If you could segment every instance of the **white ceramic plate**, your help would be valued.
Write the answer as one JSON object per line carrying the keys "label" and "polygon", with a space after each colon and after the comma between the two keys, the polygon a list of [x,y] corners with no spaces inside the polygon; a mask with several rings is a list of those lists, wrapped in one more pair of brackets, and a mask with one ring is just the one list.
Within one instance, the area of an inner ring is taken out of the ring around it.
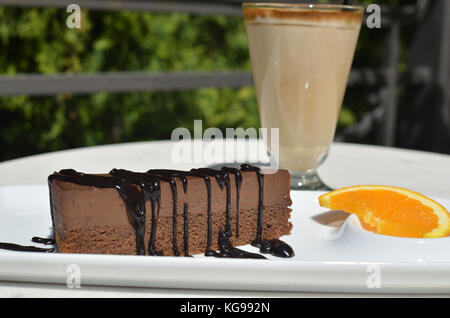
{"label": "white ceramic plate", "polygon": [[[139,286],[144,287],[290,291],[392,293],[439,293],[450,292],[450,238],[432,239],[410,239],[389,237],[369,233],[361,229],[356,218],[350,217],[345,220],[338,212],[329,213],[318,205],[319,192],[292,192],[293,207],[292,220],[294,227],[291,235],[281,238],[294,248],[296,256],[290,259],[281,259],[273,257],[269,260],[221,259],[200,256],[192,258],[178,257],[157,257],[14,252],[0,250],[0,280],[9,281],[43,282],[67,284],[79,282],[83,285]],[[0,242],[13,242],[19,244],[41,246],[30,242],[32,236],[48,236],[51,232],[50,225],[48,190],[46,186],[10,186],[0,188]],[[450,208],[450,200],[437,199],[445,208]],[[255,248],[246,245],[245,250],[257,252]]]}

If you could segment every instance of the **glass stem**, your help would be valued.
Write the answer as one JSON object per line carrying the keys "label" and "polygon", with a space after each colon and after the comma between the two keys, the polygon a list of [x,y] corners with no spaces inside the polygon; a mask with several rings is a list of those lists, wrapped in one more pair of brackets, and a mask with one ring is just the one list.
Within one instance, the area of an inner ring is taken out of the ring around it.
{"label": "glass stem", "polygon": [[291,190],[318,190],[329,191],[333,189],[324,184],[317,173],[317,169],[309,169],[302,171],[290,171],[291,176],[291,180],[290,185]]}

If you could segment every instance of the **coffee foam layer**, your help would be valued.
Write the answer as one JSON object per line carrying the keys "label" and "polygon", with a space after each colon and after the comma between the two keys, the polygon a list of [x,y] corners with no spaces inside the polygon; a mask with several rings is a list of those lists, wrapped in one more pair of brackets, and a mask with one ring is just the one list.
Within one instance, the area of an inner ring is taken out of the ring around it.
{"label": "coffee foam layer", "polygon": [[288,9],[280,7],[281,8],[267,7],[244,7],[243,11],[245,22],[248,24],[297,24],[302,25],[306,24],[315,25],[320,25],[332,27],[352,27],[359,28],[361,24],[363,15],[363,10],[337,10],[323,9],[319,10],[315,9],[310,9],[306,7],[302,8],[292,8]]}

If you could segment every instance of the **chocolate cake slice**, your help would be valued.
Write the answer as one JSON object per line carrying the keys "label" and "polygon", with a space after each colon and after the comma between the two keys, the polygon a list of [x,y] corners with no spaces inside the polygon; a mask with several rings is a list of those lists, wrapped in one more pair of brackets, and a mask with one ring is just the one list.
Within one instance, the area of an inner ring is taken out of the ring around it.
{"label": "chocolate cake slice", "polygon": [[206,168],[187,171],[165,170],[150,170],[144,174],[114,168],[109,174],[85,174],[69,169],[54,173],[48,177],[50,193],[51,212],[55,238],[59,252],[68,253],[122,254],[187,256],[202,253],[208,256],[227,257],[260,257],[260,254],[248,253],[234,247],[249,244],[259,247],[261,252],[283,257],[289,257],[293,255],[292,249],[278,238],[291,232],[292,225],[289,221],[291,210],[290,187],[290,177],[287,170],[279,170],[271,175],[258,168],[248,165],[242,165],[240,169],[223,167],[220,171]]}

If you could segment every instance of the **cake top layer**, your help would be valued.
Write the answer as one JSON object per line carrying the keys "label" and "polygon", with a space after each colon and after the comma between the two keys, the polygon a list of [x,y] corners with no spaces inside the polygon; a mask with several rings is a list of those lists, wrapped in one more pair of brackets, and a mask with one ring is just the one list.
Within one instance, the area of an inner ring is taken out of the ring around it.
{"label": "cake top layer", "polygon": [[[198,203],[190,207],[190,213],[201,213],[206,210],[207,193],[206,182],[202,177],[192,175],[188,172],[183,172],[187,175],[175,177],[158,179],[158,184],[154,189],[160,193],[161,214],[165,216],[170,214],[169,208],[172,204],[173,199],[171,193],[176,189],[178,205],[182,205],[190,197],[198,198]],[[48,178],[58,191],[67,192],[73,191],[80,192],[88,192],[96,188],[108,188],[112,191],[121,192],[117,187],[125,184],[110,174],[84,174],[68,170],[64,170],[53,174]],[[228,182],[231,188],[231,201],[233,205],[236,200],[236,193],[244,191],[245,195],[240,197],[240,206],[244,209],[256,208],[258,204],[258,178],[256,173],[252,171],[244,171],[237,169],[231,168],[227,174]],[[292,202],[289,193],[289,172],[281,169],[274,173],[267,174],[265,169],[260,172],[264,175],[264,194],[263,199],[264,205],[282,207],[290,206]],[[212,196],[212,211],[225,204],[226,180],[220,180],[226,176],[222,173],[218,175],[218,181],[214,176],[209,175],[209,183]],[[139,182],[128,182],[131,188],[128,190],[141,192]],[[97,191],[97,196],[100,201],[108,193]],[[147,189],[152,183],[144,185]],[[216,169],[216,173],[221,172]],[[235,209],[234,204],[231,209]]]}
{"label": "cake top layer", "polygon": [[258,4],[248,3],[243,5],[243,13],[246,24],[279,24],[318,25],[336,27],[359,28],[361,24],[365,8],[357,6],[326,5],[316,4],[312,5],[308,4],[297,4],[293,5],[283,4]]}

